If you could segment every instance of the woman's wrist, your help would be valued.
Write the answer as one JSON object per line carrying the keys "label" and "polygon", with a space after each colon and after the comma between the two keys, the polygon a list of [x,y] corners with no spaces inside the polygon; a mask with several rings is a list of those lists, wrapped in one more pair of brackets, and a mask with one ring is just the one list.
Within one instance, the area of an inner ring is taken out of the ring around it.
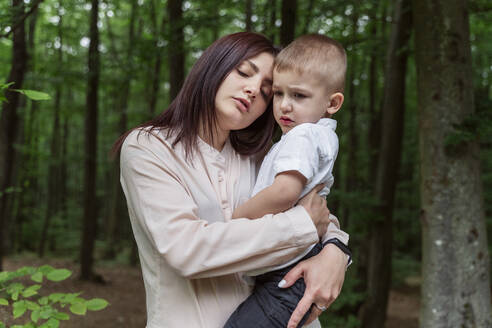
{"label": "woman's wrist", "polygon": [[350,248],[342,242],[337,238],[332,238],[327,240],[322,243],[323,247],[323,249],[327,248],[338,249],[338,254],[347,260],[347,266],[349,266],[352,262],[352,254]]}

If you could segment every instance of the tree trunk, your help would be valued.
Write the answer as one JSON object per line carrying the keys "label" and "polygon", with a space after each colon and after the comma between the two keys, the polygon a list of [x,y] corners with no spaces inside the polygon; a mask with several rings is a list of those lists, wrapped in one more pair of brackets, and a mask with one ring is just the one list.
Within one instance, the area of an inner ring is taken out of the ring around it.
{"label": "tree trunk", "polygon": [[183,30],[182,7],[182,0],[168,0],[168,4],[167,8],[168,12],[170,32],[169,37],[170,42],[169,45],[169,57],[170,89],[170,100],[172,101],[176,97],[180,90],[184,80],[184,62],[185,57],[184,50],[184,35]]}
{"label": "tree trunk", "polygon": [[272,0],[271,2],[267,2],[266,4],[270,10],[269,15],[269,20],[270,20],[269,24],[269,28],[263,31],[264,34],[268,35],[271,41],[275,44],[275,42],[277,35],[276,31],[277,31],[276,23],[277,17],[277,0]]}
{"label": "tree trunk", "polygon": [[302,34],[306,34],[308,33],[310,24],[313,16],[313,11],[316,0],[310,0],[308,4],[308,7],[306,11],[306,15],[303,28],[302,30]]}
{"label": "tree trunk", "polygon": [[381,149],[379,153],[378,168],[376,178],[375,192],[379,206],[375,210],[377,217],[370,225],[368,269],[367,280],[368,294],[367,299],[361,310],[361,320],[363,328],[377,328],[384,327],[389,291],[391,283],[392,229],[394,198],[402,149],[402,143],[405,103],[405,85],[406,67],[408,55],[408,43],[411,32],[411,19],[410,0],[399,0],[396,5],[394,15],[395,24],[391,35],[387,58],[387,64],[385,70],[385,87],[382,111],[382,128]]}
{"label": "tree trunk", "polygon": [[[117,156],[111,166],[111,195],[109,215],[107,222],[107,226],[106,235],[107,245],[105,257],[108,259],[114,258],[116,254],[115,241],[116,229],[118,225],[118,221],[122,218],[124,204],[123,199],[124,196],[122,192],[120,182],[119,159]],[[135,38],[135,24],[137,13],[137,0],[131,0],[131,15],[129,24],[127,56],[125,65],[126,69],[125,75],[121,89],[121,99],[119,107],[120,113],[120,117],[118,129],[118,133],[121,135],[125,133],[127,128],[127,115],[128,101],[131,90],[131,83],[134,75],[133,62],[133,53]]]}
{"label": "tree trunk", "polygon": [[[449,1],[439,0],[414,0],[415,38],[419,116],[419,125],[421,176],[420,186],[422,207],[421,211],[423,252],[422,273],[423,279],[422,288],[421,327],[443,328],[448,327],[492,327],[489,257],[480,173],[479,147],[475,139],[465,138],[460,130],[465,120],[474,116],[475,111],[472,81],[472,69],[468,10],[466,0]],[[453,145],[448,142],[451,137],[459,141]]]}
{"label": "tree trunk", "polygon": [[88,85],[86,101],[87,109],[85,124],[85,158],[84,181],[84,214],[83,231],[81,249],[81,279],[88,280],[93,278],[93,252],[97,227],[96,170],[97,148],[97,126],[98,104],[99,64],[99,52],[98,47],[99,43],[98,18],[98,12],[99,0],[91,0],[90,27],[90,41],[88,57]]}
{"label": "tree trunk", "polygon": [[151,1],[151,11],[153,31],[155,43],[154,47],[155,51],[154,62],[154,68],[151,73],[151,93],[149,97],[149,113],[151,118],[154,117],[156,109],[157,101],[159,93],[159,89],[161,73],[162,60],[164,49],[159,41],[164,36],[165,28],[167,21],[166,14],[162,15],[162,19],[161,23],[160,28],[158,27],[156,11],[155,5],[154,1]]}
{"label": "tree trunk", "polygon": [[[347,158],[347,169],[345,187],[345,192],[351,197],[352,193],[356,190],[357,176],[357,163],[358,137],[358,129],[356,125],[357,119],[357,106],[356,93],[355,91],[358,86],[354,84],[355,77],[355,73],[358,69],[358,62],[357,51],[352,56],[351,66],[349,70],[347,79],[350,86],[348,92],[348,98],[347,96],[349,113],[348,136],[348,149],[346,150]],[[357,10],[359,9],[355,8],[354,7],[351,19],[352,21],[352,30],[351,41],[354,45],[357,37],[357,24],[359,17]],[[350,227],[350,208],[346,204],[343,208],[342,217],[347,227]]]}
{"label": "tree trunk", "polygon": [[[0,271],[3,269],[2,264],[4,255],[6,234],[5,230],[7,226],[9,217],[9,213],[7,213],[7,204],[8,194],[5,193],[6,189],[11,186],[11,181],[13,166],[14,149],[13,146],[15,140],[18,124],[17,110],[19,102],[19,93],[6,91],[7,101],[2,103],[2,110],[0,118],[0,192],[3,192],[0,196]],[[24,12],[24,2],[21,0],[12,0],[12,9],[15,14],[12,26],[19,26],[13,30],[13,46],[12,65],[7,82],[15,82],[14,87],[18,89],[22,87],[27,65],[28,56],[26,47],[25,24],[18,21]]]}
{"label": "tree trunk", "polygon": [[[38,251],[39,257],[43,257],[50,224],[52,217],[56,215],[59,209],[60,201],[60,196],[59,189],[61,181],[60,172],[60,143],[61,139],[60,122],[61,99],[62,89],[62,83],[59,81],[56,88],[54,109],[53,116],[53,122],[50,151],[51,155],[49,161],[47,203],[42,231]],[[63,16],[59,12],[58,33],[58,37],[60,41],[60,46],[57,51],[58,58],[57,75],[59,78],[63,73],[63,54],[62,50],[63,42],[62,26]]]}
{"label": "tree trunk", "polygon": [[297,0],[282,0],[281,15],[281,20],[282,20],[280,36],[280,42],[283,47],[287,45],[294,40],[295,35],[295,31],[297,10]]}
{"label": "tree trunk", "polygon": [[252,31],[252,20],[253,0],[246,0],[245,3],[245,30],[248,31]]}

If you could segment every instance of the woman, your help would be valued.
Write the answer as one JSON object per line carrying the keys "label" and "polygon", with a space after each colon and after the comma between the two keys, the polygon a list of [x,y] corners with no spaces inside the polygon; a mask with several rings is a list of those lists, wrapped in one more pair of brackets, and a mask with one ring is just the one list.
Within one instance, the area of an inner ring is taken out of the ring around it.
{"label": "woman", "polygon": [[[268,215],[258,220],[238,219],[229,221],[233,209],[248,198],[256,177],[257,162],[270,144],[274,124],[270,108],[273,60],[277,49],[262,35],[244,32],[226,36],[213,43],[198,60],[191,70],[179,94],[166,111],[155,119],[124,135],[116,144],[117,149],[121,148],[121,181],[127,200],[130,217],[139,252],[146,292],[147,314],[147,328],[174,327],[222,327],[230,314],[250,293],[250,287],[238,273],[284,262],[321,237],[338,237],[346,242],[348,238],[345,233],[332,226],[325,235],[329,221],[325,202],[313,191],[300,201],[300,205],[278,215]],[[294,313],[289,326],[295,327],[309,307],[314,303],[322,308],[331,304],[341,290],[346,264],[346,257],[335,245],[328,245],[319,255],[301,263],[285,277],[287,287],[302,275],[308,285],[305,296]],[[318,308],[313,308],[310,322],[322,312]],[[315,321],[313,327],[320,325]]]}

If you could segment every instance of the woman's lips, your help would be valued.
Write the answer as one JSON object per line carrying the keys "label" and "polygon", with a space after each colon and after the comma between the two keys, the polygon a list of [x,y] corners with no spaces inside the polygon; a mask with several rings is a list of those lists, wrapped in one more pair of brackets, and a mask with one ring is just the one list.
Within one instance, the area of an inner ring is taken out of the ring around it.
{"label": "woman's lips", "polygon": [[240,111],[244,112],[248,112],[249,107],[249,103],[245,100],[241,98],[235,98],[235,97],[233,98],[235,102],[237,107],[238,107]]}

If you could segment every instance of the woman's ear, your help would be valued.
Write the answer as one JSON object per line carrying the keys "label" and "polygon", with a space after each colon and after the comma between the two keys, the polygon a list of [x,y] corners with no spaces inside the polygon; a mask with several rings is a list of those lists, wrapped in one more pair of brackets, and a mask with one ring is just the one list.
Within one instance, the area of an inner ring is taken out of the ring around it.
{"label": "woman's ear", "polygon": [[329,103],[327,109],[327,114],[331,116],[332,115],[336,113],[341,107],[344,101],[344,97],[343,93],[339,92],[336,92],[331,95],[329,99]]}

